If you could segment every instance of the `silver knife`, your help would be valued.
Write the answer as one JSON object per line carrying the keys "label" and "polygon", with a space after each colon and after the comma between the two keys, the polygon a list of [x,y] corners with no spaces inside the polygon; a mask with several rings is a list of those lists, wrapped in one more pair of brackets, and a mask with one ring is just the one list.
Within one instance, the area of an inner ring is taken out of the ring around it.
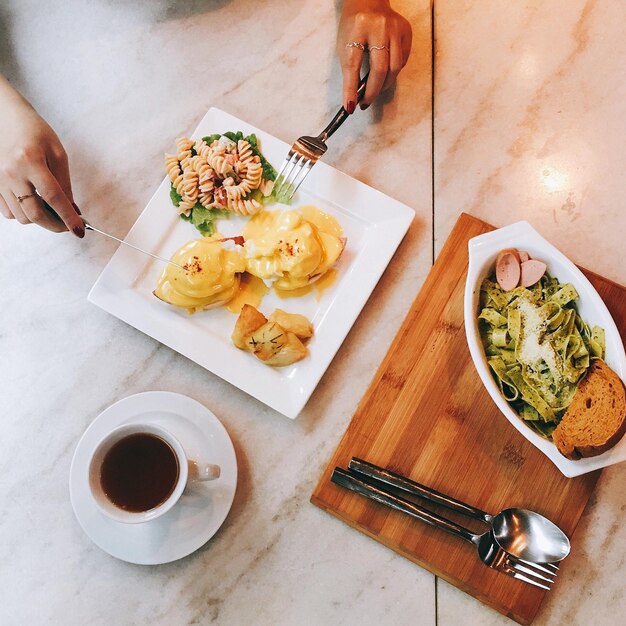
{"label": "silver knife", "polygon": [[147,251],[114,236],[106,232],[94,227],[83,218],[85,229],[94,231],[112,239],[118,242],[145,254],[155,259],[171,265],[183,271],[186,271],[184,267],[172,261]]}
{"label": "silver knife", "polygon": [[[172,261],[159,256],[138,247],[114,236],[106,232],[94,227],[81,216],[83,222],[86,230],[90,230],[101,234],[151,257],[162,262],[169,264],[185,272],[187,271],[184,267]],[[54,218],[61,222],[63,222],[59,216],[49,204],[42,199],[44,207]]]}

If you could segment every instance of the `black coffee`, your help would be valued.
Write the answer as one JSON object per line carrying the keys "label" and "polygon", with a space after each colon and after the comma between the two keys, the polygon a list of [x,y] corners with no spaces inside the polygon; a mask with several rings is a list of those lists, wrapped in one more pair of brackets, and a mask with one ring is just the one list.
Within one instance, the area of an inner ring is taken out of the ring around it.
{"label": "black coffee", "polygon": [[109,500],[121,509],[131,512],[145,512],[158,506],[171,495],[177,483],[179,472],[178,459],[174,451],[168,443],[158,436],[147,433],[130,434],[113,445],[103,458],[100,474],[101,487]]}

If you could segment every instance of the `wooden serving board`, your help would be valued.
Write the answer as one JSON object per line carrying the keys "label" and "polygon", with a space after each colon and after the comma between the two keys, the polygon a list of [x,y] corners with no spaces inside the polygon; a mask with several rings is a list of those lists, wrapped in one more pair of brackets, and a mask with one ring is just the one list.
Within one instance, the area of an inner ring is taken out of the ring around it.
{"label": "wooden serving board", "polygon": [[[521,436],[500,413],[483,386],[475,370],[466,343],[463,318],[463,295],[468,262],[467,241],[494,228],[468,215],[462,214],[402,325],[311,498],[313,503],[523,625],[531,623],[546,592],[488,568],[479,561],[473,545],[329,482],[334,466],[346,467],[353,455],[389,468],[492,513],[513,506],[535,509],[555,522],[571,537],[601,472],[597,471],[577,478],[565,478],[545,456]],[[593,273],[583,270],[608,306],[625,341],[626,337],[626,289]],[[451,516],[477,531],[481,528],[473,520]]]}

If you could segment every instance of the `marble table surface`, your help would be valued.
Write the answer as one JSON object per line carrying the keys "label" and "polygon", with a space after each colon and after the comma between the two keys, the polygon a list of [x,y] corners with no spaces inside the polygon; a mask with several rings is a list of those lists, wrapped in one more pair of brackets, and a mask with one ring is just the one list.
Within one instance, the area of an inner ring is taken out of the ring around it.
{"label": "marble table surface", "polygon": [[[290,421],[176,353],[89,304],[85,296],[117,246],[90,233],[84,241],[3,221],[0,225],[0,283],[4,296],[0,316],[0,406],[4,430],[0,443],[0,493],[5,509],[0,521],[0,623],[15,624],[443,624],[505,624],[508,620],[308,503],[310,494],[461,209],[500,225],[525,217],[577,262],[626,285],[626,273],[620,257],[625,226],[624,131],[626,92],[620,77],[626,56],[621,30],[626,13],[620,0],[524,2],[435,0],[403,0],[392,3],[413,23],[413,56],[394,90],[366,113],[358,112],[333,139],[326,162],[416,209],[416,219],[359,318],[299,419]],[[57,131],[69,153],[75,196],[85,215],[106,230],[124,236],[162,179],[162,156],[176,136],[192,130],[211,105],[223,109],[286,141],[324,126],[340,99],[340,71],[333,52],[338,3],[226,0],[132,2],[128,0],[6,0],[0,6],[0,71],[19,87]],[[68,494],[69,466],[78,438],[99,412],[121,397],[155,388],[187,394],[209,407],[222,421],[233,440],[239,464],[239,482],[231,514],[214,538],[188,558],[163,566],[134,566],[107,556],[84,535],[73,515]],[[605,470],[573,540],[574,549],[535,624],[618,624],[626,606],[620,573],[626,557],[626,533],[622,521],[626,499],[626,465]],[[599,550],[608,556],[603,568],[592,557]]]}

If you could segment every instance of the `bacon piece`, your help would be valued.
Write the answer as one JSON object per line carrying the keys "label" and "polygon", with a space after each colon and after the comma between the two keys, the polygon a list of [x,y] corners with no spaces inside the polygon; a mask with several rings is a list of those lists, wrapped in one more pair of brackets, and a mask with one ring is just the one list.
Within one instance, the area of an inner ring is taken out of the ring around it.
{"label": "bacon piece", "polygon": [[244,237],[242,236],[235,236],[233,237],[229,237],[223,238],[219,240],[220,242],[233,241],[235,245],[243,246],[245,242]]}

